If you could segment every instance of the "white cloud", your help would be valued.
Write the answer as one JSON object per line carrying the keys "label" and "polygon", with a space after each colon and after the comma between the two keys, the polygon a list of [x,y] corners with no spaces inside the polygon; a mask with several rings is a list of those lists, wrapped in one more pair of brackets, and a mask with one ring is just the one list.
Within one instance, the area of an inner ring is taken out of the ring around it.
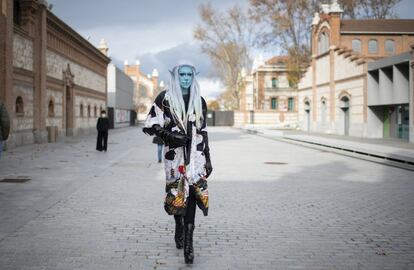
{"label": "white cloud", "polygon": [[198,77],[198,81],[201,89],[201,95],[207,100],[216,99],[216,98],[220,93],[224,91],[224,87],[222,83],[217,79],[214,79],[203,77],[199,78]]}
{"label": "white cloud", "polygon": [[190,42],[193,40],[191,31],[188,31],[188,25],[184,24],[176,24],[172,25],[167,22],[164,22],[156,24],[149,28],[140,28],[139,25],[118,26],[112,26],[108,25],[104,27],[100,27],[87,29],[83,29],[79,31],[84,37],[90,36],[90,42],[96,46],[100,43],[98,42],[103,38],[107,41],[109,49],[110,56],[115,58],[124,60],[128,59],[130,62],[134,62],[136,55],[146,53],[156,54],[157,53],[171,48],[178,45],[177,44]]}

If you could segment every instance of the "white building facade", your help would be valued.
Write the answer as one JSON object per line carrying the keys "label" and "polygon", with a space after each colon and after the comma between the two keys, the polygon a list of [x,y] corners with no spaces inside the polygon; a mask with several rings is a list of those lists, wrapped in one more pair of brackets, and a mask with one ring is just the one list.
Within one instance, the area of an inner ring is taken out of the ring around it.
{"label": "white building facade", "polygon": [[111,114],[113,114],[113,127],[116,128],[128,126],[135,122],[134,120],[135,114],[133,101],[134,95],[134,83],[132,79],[121,70],[113,64],[109,64],[107,77],[108,83],[108,100],[107,102],[108,106],[108,110],[112,110]]}

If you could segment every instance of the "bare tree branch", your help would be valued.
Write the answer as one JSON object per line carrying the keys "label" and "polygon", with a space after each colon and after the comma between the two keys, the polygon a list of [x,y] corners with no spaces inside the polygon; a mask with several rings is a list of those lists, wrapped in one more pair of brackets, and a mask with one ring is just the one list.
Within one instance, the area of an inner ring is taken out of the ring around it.
{"label": "bare tree branch", "polygon": [[200,16],[202,23],[195,28],[193,35],[195,39],[201,42],[202,51],[208,55],[214,65],[216,70],[216,74],[221,80],[227,89],[226,94],[222,95],[222,99],[226,99],[225,103],[232,106],[233,109],[238,109],[240,98],[238,83],[240,73],[242,69],[250,67],[250,51],[252,47],[252,38],[254,31],[255,24],[253,24],[248,15],[242,8],[235,6],[224,12],[215,11],[210,4],[200,5]]}

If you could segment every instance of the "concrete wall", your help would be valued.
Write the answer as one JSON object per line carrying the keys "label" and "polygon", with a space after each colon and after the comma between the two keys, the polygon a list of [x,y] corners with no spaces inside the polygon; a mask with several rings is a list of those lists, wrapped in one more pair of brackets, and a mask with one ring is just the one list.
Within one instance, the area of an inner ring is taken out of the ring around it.
{"label": "concrete wall", "polygon": [[[357,64],[356,59],[349,57],[331,47],[331,53],[315,59],[315,70],[310,66],[304,77],[299,84],[298,107],[299,127],[303,130],[307,130],[309,121],[309,125],[310,131],[324,133],[344,134],[345,117],[344,112],[341,108],[342,103],[341,98],[346,95],[350,100],[349,105],[349,135],[361,137],[366,135],[366,124],[364,120],[364,64]],[[314,71],[316,82],[315,84],[316,90],[313,94],[311,79]],[[305,100],[310,101],[310,117],[305,110]],[[325,105],[322,104],[325,100]]]}
{"label": "concrete wall", "polygon": [[351,57],[344,57],[344,53],[339,55],[335,52],[334,62],[334,66],[335,80],[340,80],[357,76],[363,73],[363,65],[358,65],[355,61],[351,61]]}
{"label": "concrete wall", "polygon": [[298,89],[303,89],[312,87],[312,69],[313,68],[309,67],[308,68],[304,75],[300,81],[298,85]]}
{"label": "concrete wall", "polygon": [[329,82],[330,74],[329,58],[329,54],[317,59],[316,64],[316,83],[317,85],[327,83]]}
{"label": "concrete wall", "polygon": [[[106,105],[105,101],[93,98],[86,97],[78,95],[75,96],[74,115],[75,127],[74,131],[74,135],[95,132],[97,120],[100,114],[99,112],[99,108],[106,109]],[[81,112],[80,108],[82,103],[83,105],[83,116],[81,116]],[[97,108],[97,116],[94,115],[94,109],[95,105]],[[88,116],[88,104],[90,107],[90,116]]]}
{"label": "concrete wall", "polygon": [[114,108],[114,128],[129,126],[130,124],[130,111],[134,109],[134,81],[127,75],[121,70],[117,68],[113,63],[108,66],[108,71],[107,75],[108,81],[108,91],[107,95],[108,99],[108,107]]}
{"label": "concrete wall", "polygon": [[[383,123],[384,119],[383,112],[384,107],[375,107],[378,106],[386,106],[402,104],[409,104],[411,111],[412,109],[410,104],[412,97],[412,77],[410,63],[412,57],[411,53],[402,53],[404,54],[394,55],[368,64],[368,107],[368,123],[367,136],[374,138],[383,138]],[[412,130],[412,123],[410,123],[410,131]],[[410,112],[410,117],[413,117]]]}
{"label": "concrete wall", "polygon": [[[112,64],[108,65],[108,107],[113,107],[119,109],[133,110],[134,85],[134,83],[131,78],[122,71]],[[115,93],[115,95],[112,94]]]}

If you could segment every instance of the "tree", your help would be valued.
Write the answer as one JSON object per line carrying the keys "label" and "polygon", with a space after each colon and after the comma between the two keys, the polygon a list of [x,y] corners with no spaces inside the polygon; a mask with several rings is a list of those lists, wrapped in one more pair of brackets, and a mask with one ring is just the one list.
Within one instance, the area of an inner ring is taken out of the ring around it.
{"label": "tree", "polygon": [[290,70],[289,73],[289,80],[292,85],[296,85],[300,78],[304,68],[310,62],[310,52],[309,48],[310,40],[310,27],[314,13],[318,8],[319,1],[315,0],[250,0],[250,12],[256,23],[262,26],[261,28],[266,29],[260,36],[258,45],[267,46],[278,46],[284,53],[288,54],[289,58],[288,66]]}
{"label": "tree", "polygon": [[358,3],[356,4],[357,10],[359,17],[363,18],[382,19],[394,18],[396,15],[394,9],[397,4],[401,2],[401,0],[353,0]]}
{"label": "tree", "polygon": [[[219,95],[217,99],[219,102],[221,108],[225,110],[234,110],[234,109],[239,107],[238,101],[233,97],[233,93],[230,91],[224,91]],[[237,101],[237,105],[236,103]]]}
{"label": "tree", "polygon": [[227,93],[221,97],[229,100],[224,103],[233,105],[232,109],[238,109],[240,97],[240,90],[238,86],[239,75],[243,67],[249,67],[251,62],[250,56],[250,52],[253,42],[254,25],[245,11],[237,5],[223,12],[217,11],[209,4],[201,4],[199,10],[201,19],[201,23],[194,30],[193,34],[195,39],[201,42],[202,51],[208,55],[212,62],[215,68],[215,75],[217,75],[225,86]]}
{"label": "tree", "polygon": [[402,1],[400,0],[340,0],[339,2],[344,10],[344,15],[350,18],[354,19],[358,18],[379,19],[384,19],[397,17],[394,10],[396,5]]}
{"label": "tree", "polygon": [[209,100],[211,101],[207,102],[207,106],[209,110],[213,110],[216,111],[220,109],[220,105],[218,101],[216,100]]}
{"label": "tree", "polygon": [[[292,85],[296,85],[299,81],[304,71],[304,67],[308,65],[310,61],[310,44],[311,24],[314,13],[319,11],[319,6],[322,1],[312,0],[250,0],[250,12],[256,23],[260,25],[262,29],[266,29],[259,35],[259,41],[258,45],[265,46],[277,46],[285,53],[289,55],[289,60],[288,64],[289,70],[289,80]],[[362,18],[383,19],[395,16],[394,11],[395,6],[402,0],[340,0],[339,3],[344,9],[344,16],[351,18]],[[328,4],[331,1],[323,1]]]}

